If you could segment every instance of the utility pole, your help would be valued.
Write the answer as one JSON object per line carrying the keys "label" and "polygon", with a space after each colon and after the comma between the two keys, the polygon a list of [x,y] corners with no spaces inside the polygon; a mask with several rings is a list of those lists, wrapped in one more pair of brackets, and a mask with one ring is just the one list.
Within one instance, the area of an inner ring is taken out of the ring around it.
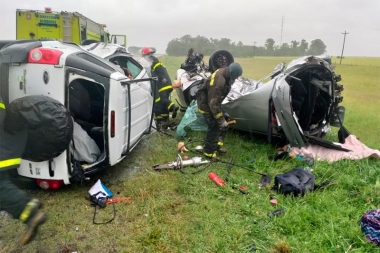
{"label": "utility pole", "polygon": [[255,48],[256,42],[252,42],[254,43],[253,50],[253,54],[252,58],[254,58],[255,54]]}
{"label": "utility pole", "polygon": [[349,33],[345,31],[345,32],[341,34],[344,34],[344,39],[343,44],[342,51],[340,59],[340,66],[341,64],[341,63],[343,55],[344,48],[346,35],[349,34]]}
{"label": "utility pole", "polygon": [[280,46],[281,48],[282,45],[282,41],[283,31],[284,17],[282,17],[281,33]]}

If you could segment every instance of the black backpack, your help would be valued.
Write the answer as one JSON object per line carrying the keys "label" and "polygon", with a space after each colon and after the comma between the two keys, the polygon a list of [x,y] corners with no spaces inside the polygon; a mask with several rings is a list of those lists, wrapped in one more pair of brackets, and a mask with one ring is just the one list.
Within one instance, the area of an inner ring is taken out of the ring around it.
{"label": "black backpack", "polygon": [[272,189],[276,191],[285,195],[293,194],[295,196],[299,196],[299,195],[303,196],[307,191],[313,191],[315,187],[315,176],[309,172],[301,168],[296,168],[284,174],[280,174],[276,175],[274,185]]}

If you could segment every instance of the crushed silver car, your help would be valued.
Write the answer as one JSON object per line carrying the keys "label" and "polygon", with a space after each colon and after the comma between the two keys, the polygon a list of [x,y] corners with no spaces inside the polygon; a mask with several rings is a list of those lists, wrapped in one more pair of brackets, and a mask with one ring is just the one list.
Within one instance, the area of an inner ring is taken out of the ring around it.
{"label": "crushed silver car", "polygon": [[[342,95],[343,85],[337,83],[341,80],[340,75],[335,74],[334,69],[328,58],[312,56],[306,56],[292,61],[286,66],[282,63],[275,67],[273,72],[258,81],[241,77],[235,81],[229,94],[223,102],[222,107],[237,123],[229,126],[232,128],[249,132],[267,135],[269,143],[276,137],[286,137],[290,145],[300,148],[310,141],[317,144],[324,142],[320,139],[330,129],[330,125],[338,127],[342,126],[344,119],[345,108],[339,105],[343,99]],[[186,108],[194,98],[199,86],[210,74],[210,68],[198,56],[195,71],[190,72],[180,68],[177,72],[177,77],[181,78],[182,89],[177,89],[180,105]],[[227,66],[234,61],[229,53],[224,58],[228,61],[221,61],[218,67]],[[212,55],[210,61],[216,62]]]}

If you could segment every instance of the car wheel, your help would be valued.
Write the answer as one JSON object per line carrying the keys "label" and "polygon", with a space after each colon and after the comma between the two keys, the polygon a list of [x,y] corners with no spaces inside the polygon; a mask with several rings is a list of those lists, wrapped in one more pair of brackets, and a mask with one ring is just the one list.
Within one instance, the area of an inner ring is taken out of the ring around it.
{"label": "car wheel", "polygon": [[234,58],[230,52],[226,50],[217,50],[210,56],[209,61],[209,67],[212,72],[213,72],[219,68],[228,66],[232,63],[234,62]]}

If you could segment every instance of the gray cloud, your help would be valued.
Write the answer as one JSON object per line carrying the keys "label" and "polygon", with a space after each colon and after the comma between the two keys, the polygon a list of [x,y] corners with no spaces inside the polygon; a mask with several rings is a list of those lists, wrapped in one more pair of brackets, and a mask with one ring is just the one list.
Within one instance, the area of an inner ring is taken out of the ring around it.
{"label": "gray cloud", "polygon": [[241,41],[245,44],[251,44],[255,41],[257,46],[263,46],[266,39],[273,38],[279,45],[281,41],[282,18],[284,19],[282,37],[282,43],[288,43],[292,40],[300,41],[304,39],[310,43],[313,39],[321,39],[327,45],[327,53],[331,55],[340,55],[342,48],[344,31],[348,32],[345,48],[345,56],[380,56],[380,2],[376,0],[353,1],[341,0],[330,1],[292,0],[271,0],[267,1],[253,0],[167,0],[163,1],[145,0],[111,0],[105,1],[91,0],[36,0],[32,1],[20,0],[14,0],[10,1],[0,0],[0,21],[2,25],[0,39],[14,39],[16,33],[15,14],[17,9],[25,9],[42,10],[46,7],[52,7],[53,11],[76,11],[92,19],[97,22],[106,24],[111,34],[127,34],[128,46],[155,46],[159,52],[164,52],[169,41],[187,34],[194,36],[200,35],[209,38],[228,38],[237,43]]}

